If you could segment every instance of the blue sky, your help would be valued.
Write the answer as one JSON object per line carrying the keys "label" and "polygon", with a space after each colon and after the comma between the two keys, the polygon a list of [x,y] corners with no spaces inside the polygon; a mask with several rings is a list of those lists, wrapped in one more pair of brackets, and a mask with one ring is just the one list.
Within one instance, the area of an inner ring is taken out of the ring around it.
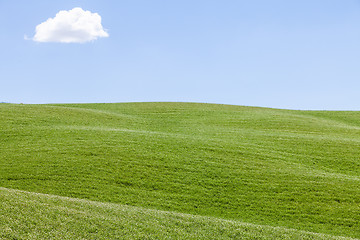
{"label": "blue sky", "polygon": [[[218,103],[296,109],[360,110],[360,0],[340,0],[259,1],[230,1],[193,0],[169,1],[146,0],[112,1],[36,1],[0,0],[0,102],[29,103],[131,102],[138,101],[174,101]],[[110,36],[85,43],[56,43],[25,40],[24,36],[33,37],[37,25],[53,17],[61,10],[70,10],[77,6],[102,16],[102,25]]]}

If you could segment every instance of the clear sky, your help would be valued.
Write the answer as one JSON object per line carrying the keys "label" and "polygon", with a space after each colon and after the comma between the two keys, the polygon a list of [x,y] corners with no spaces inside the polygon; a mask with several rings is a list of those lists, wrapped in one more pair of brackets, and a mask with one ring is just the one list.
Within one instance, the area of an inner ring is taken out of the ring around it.
{"label": "clear sky", "polygon": [[[360,110],[360,0],[271,0],[253,0],[249,1],[233,0],[182,0],[174,1],[158,0],[84,1],[54,0],[50,1],[38,0],[0,0],[0,102],[29,103],[131,102],[138,101],[173,101],[218,103],[296,109]],[[57,14],[61,10],[70,10],[76,7],[101,15],[101,23],[108,37],[100,37],[89,42],[74,43],[38,42],[33,40],[36,26]]]}

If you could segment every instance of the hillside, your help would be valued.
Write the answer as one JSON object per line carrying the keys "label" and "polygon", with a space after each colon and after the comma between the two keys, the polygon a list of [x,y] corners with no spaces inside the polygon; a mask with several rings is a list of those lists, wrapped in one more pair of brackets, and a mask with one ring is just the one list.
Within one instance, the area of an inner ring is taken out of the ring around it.
{"label": "hillside", "polygon": [[[89,221],[99,227],[95,232],[108,228],[113,229],[117,226],[131,227],[134,232],[141,234],[155,234],[153,230],[165,225],[165,231],[153,237],[175,236],[175,231],[186,231],[178,226],[192,225],[195,220],[202,228],[191,228],[189,234],[199,231],[218,233],[229,231],[229,235],[217,235],[224,238],[237,238],[241,232],[248,232],[259,239],[276,238],[287,231],[303,238],[330,238],[330,235],[360,238],[360,112],[320,111],[300,111],[208,104],[184,103],[120,103],[116,104],[78,104],[34,105],[0,104],[0,175],[1,199],[0,217],[7,219],[0,227],[12,230],[9,236],[26,237],[23,228],[25,223],[40,221],[51,225],[63,218],[57,209],[74,205],[73,211],[80,213],[69,220],[90,231]],[[116,214],[134,214],[146,225],[131,223],[113,223],[123,220]],[[5,209],[19,209],[23,225],[11,220],[11,211]],[[40,213],[32,214],[39,204],[46,207]],[[79,238],[93,235],[81,235],[83,228],[78,228]],[[240,230],[245,226],[252,226],[251,230]],[[35,195],[27,192],[39,193],[51,195]],[[64,229],[69,221],[64,218]],[[86,200],[75,200],[59,196],[81,199]],[[142,209],[140,214],[133,209]],[[296,235],[288,235],[291,240]],[[10,190],[18,189],[26,192]]]}
{"label": "hillside", "polygon": [[78,199],[0,188],[0,230],[0,239],[109,239],[215,239],[275,239],[329,239],[350,240],[351,238],[336,237],[328,235],[283,228],[251,224],[210,217],[207,217],[128,206],[110,203],[104,203]]}

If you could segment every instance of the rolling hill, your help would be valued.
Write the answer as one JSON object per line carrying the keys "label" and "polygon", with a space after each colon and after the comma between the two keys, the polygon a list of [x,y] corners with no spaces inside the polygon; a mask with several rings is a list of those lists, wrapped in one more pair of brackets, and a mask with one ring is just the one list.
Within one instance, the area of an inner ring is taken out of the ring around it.
{"label": "rolling hill", "polygon": [[113,104],[56,104],[38,105],[16,104],[0,104],[0,230],[2,238],[34,239],[39,238],[120,238],[160,238],[239,239],[342,239],[336,236],[360,238],[360,111],[302,111],[197,103],[117,103]]}

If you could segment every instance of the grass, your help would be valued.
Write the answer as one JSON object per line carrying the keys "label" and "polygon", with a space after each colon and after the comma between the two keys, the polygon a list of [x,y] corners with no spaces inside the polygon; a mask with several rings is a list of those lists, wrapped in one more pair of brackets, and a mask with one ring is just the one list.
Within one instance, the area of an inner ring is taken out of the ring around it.
{"label": "grass", "polygon": [[[0,104],[0,186],[10,189],[18,189],[33,192],[90,200],[130,210],[132,205],[149,212],[141,221],[150,222],[154,212],[154,227],[146,228],[125,223],[124,229],[133,229],[140,234],[155,234],[164,223],[156,224],[155,212],[163,213],[163,220],[175,212],[186,217],[180,221],[185,223],[187,216],[215,222],[210,226],[205,225],[203,232],[232,232],[225,239],[240,233],[231,224],[251,223],[253,227],[263,226],[271,232],[261,230],[258,239],[272,238],[271,231],[289,229],[326,234],[335,236],[360,237],[360,112],[318,111],[297,111],[210,104],[180,103],[122,103],[112,104],[18,105],[12,104]],[[93,204],[82,202],[87,211],[87,216],[95,215],[93,221],[102,226],[113,223],[95,217],[99,214]],[[154,237],[175,236],[183,227],[176,228],[170,219],[165,231]],[[20,227],[13,223],[14,236],[22,236]],[[82,235],[90,229],[78,229],[79,238],[93,235]],[[24,210],[23,217],[35,220],[29,211]],[[227,223],[225,230],[220,230],[216,222]],[[113,227],[109,227],[109,237],[116,236]],[[46,234],[43,230],[34,230],[33,234]],[[88,221],[80,216],[75,221]],[[51,209],[43,217],[54,214]],[[118,212],[108,213],[114,218]],[[50,218],[46,220],[50,225],[54,223]],[[197,234],[194,227],[189,234]],[[251,236],[258,236],[254,229]]]}
{"label": "grass", "polygon": [[303,239],[350,240],[351,238],[339,237],[290,229],[251,224],[215,218],[155,210],[109,203],[104,203],[78,199],[13,190],[0,187],[0,233],[0,239],[215,239],[274,239],[278,240],[285,239]]}

